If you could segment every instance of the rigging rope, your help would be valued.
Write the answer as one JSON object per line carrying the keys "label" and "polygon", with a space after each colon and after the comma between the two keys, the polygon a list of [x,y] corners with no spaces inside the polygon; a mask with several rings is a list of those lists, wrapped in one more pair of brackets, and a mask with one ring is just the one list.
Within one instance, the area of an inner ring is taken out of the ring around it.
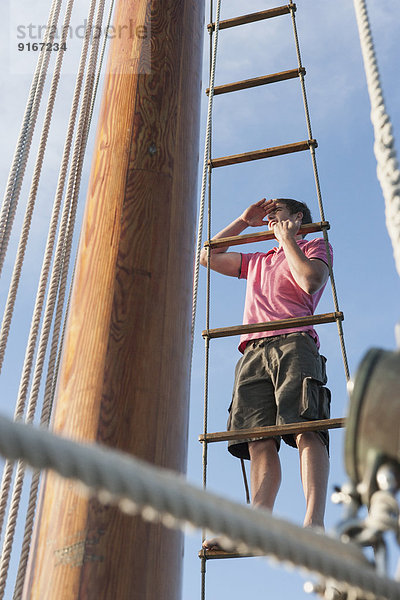
{"label": "rigging rope", "polygon": [[[19,137],[10,172],[0,215],[0,275],[2,271],[21,189],[30,150],[32,138],[40,105],[47,73],[51,52],[40,52],[32,83]],[[46,29],[44,41],[52,43],[56,31],[62,0],[53,0]]]}
{"label": "rigging rope", "polygon": [[[8,182],[0,220],[0,272],[3,265],[13,220],[28,156],[44,85],[44,80],[46,76],[49,56],[42,56],[51,54],[42,52],[39,56],[32,84],[17,146]],[[0,500],[0,533],[2,530],[13,470],[13,465],[7,460],[3,473]],[[46,41],[51,41],[50,32],[55,32],[60,10],[60,4],[59,0],[53,0],[45,36]],[[8,337],[7,326],[7,321],[11,319],[12,308],[8,305],[7,314],[3,319],[0,340]],[[2,344],[0,341],[0,371],[3,358]],[[15,418],[18,418],[18,406],[15,413]]]}
{"label": "rigging rope", "polygon": [[[21,419],[24,413],[27,393],[32,369],[36,345],[42,313],[54,244],[58,223],[59,211],[63,194],[65,181],[68,165],[79,100],[88,44],[88,39],[86,38],[84,52],[76,88],[70,122],[68,129],[66,142],[63,155],[59,179],[45,254],[33,316],[19,389],[15,413],[15,419]],[[69,207],[66,201],[66,208],[59,235],[63,237],[67,223],[69,211]],[[28,411],[27,422],[32,421],[35,407],[31,405]],[[68,11],[72,8],[74,0],[70,0]],[[7,492],[4,485],[2,487],[2,497]],[[91,21],[93,17],[94,6],[92,7]],[[56,293],[53,289],[52,296]],[[55,264],[59,262],[55,259]],[[44,322],[48,322],[45,317]]]}
{"label": "rigging rope", "polygon": [[[30,402],[36,406],[41,381],[53,314],[58,292],[58,299],[54,322],[51,347],[48,363],[43,405],[40,423],[47,427],[50,420],[55,382],[58,347],[61,351],[60,337],[61,325],[64,309],[67,280],[69,270],[76,211],[80,186],[80,181],[88,134],[93,109],[94,97],[97,87],[93,85],[99,48],[99,36],[95,36],[91,47],[84,88],[81,109],[72,161],[72,167],[76,155],[77,165],[70,178],[70,184],[67,191],[67,200],[66,205],[70,210],[65,215],[67,225],[64,236],[60,236],[56,254],[57,259],[50,282],[50,286],[44,320],[47,326],[42,327],[42,331],[33,379]],[[30,502],[26,521],[24,541],[21,557],[21,571],[18,576],[16,589],[22,590],[29,550],[38,491],[39,476],[32,481],[30,495]],[[101,0],[98,7],[94,31],[100,31],[102,25],[105,0]],[[90,17],[92,22],[93,15],[90,9]],[[90,35],[91,26],[89,26],[88,39]],[[99,77],[99,71],[96,78],[98,83]],[[96,2],[92,2],[94,10]],[[53,288],[54,294],[50,293]]]}
{"label": "rigging rope", "polygon": [[268,511],[252,509],[225,499],[187,483],[182,476],[171,471],[164,470],[122,453],[96,444],[80,444],[57,436],[43,429],[12,421],[0,415],[0,453],[13,460],[22,459],[36,469],[50,468],[65,477],[80,481],[97,493],[100,501],[118,503],[120,509],[130,514],[140,513],[147,520],[160,520],[169,527],[185,527],[189,524],[197,528],[206,527],[232,541],[240,551],[275,557],[281,561],[333,579],[344,584],[347,589],[362,590],[363,598],[370,600],[384,599],[399,600],[400,584],[377,574],[359,549],[351,544],[346,544],[310,529],[305,529],[275,517]]}
{"label": "rigging rope", "polygon": [[[357,22],[371,108],[370,115],[375,137],[374,150],[377,163],[377,175],[383,194],[385,202],[386,225],[392,244],[395,263],[398,274],[400,275],[400,171],[396,151],[392,125],[386,110],[370,24],[365,0],[354,0],[354,6]],[[397,338],[398,345],[400,348],[400,328],[398,325]]]}
{"label": "rigging rope", "polygon": [[[80,99],[84,74],[86,68],[86,77],[66,195],[43,321],[26,419],[29,422],[33,422],[56,300],[58,295],[56,315],[41,417],[41,425],[48,425],[50,417],[55,375],[56,353],[59,346],[59,335],[65,300],[65,295],[75,218],[83,161],[100,73],[98,69],[95,86],[94,83],[100,36],[93,36],[88,66],[86,65],[96,0],[92,0],[87,21],[86,33],[82,51],[60,171],[52,217],[45,253],[19,391],[15,419],[21,419],[24,411],[46,291],[66,178],[73,136]],[[0,598],[3,595],[6,581],[25,471],[25,466],[21,461],[18,465],[5,537],[0,568]],[[32,480],[25,530],[14,598],[21,597],[35,510],[39,479],[39,473],[35,473]],[[47,137],[56,90],[61,68],[63,52],[59,52],[57,59],[46,116],[42,141]],[[7,460],[3,481],[1,499],[1,522],[3,521],[11,483],[13,464]],[[94,31],[101,31],[105,0],[100,0]],[[65,41],[74,0],[69,0],[63,27],[63,41]],[[41,169],[36,167],[33,188],[31,196],[36,195],[38,177]],[[41,145],[36,165],[41,166],[45,146]],[[100,70],[107,39],[105,34],[99,68]],[[107,28],[110,22],[113,5],[111,2]]]}

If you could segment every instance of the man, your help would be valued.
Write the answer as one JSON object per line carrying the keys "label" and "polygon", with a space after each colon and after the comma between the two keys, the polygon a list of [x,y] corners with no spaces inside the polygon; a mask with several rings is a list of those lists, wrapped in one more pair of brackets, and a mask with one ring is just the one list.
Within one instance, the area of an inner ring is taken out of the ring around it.
{"label": "man", "polygon": [[[277,320],[313,314],[329,277],[329,271],[324,239],[306,241],[299,232],[300,224],[312,222],[310,211],[306,205],[291,199],[262,200],[245,209],[241,216],[217,234],[214,239],[238,235],[248,226],[256,227],[268,224],[279,244],[279,248],[275,248],[266,253],[243,254],[236,252],[227,252],[228,248],[215,248],[210,251],[210,268],[225,275],[247,279],[244,324]],[[318,337],[312,326],[241,335],[239,349],[243,354],[236,368],[234,389],[227,429],[233,430],[318,419],[329,418],[330,391],[323,386],[326,382],[325,359],[318,353],[319,343]],[[304,525],[323,528],[329,465],[327,432],[310,432],[282,438],[286,442],[299,450],[301,476],[306,502]],[[250,459],[250,478],[253,506],[272,510],[281,483],[281,472],[279,456],[280,437],[229,443],[229,451],[235,456]],[[207,549],[219,548],[218,540],[209,540],[202,545]],[[202,249],[201,264],[207,266],[207,251]]]}

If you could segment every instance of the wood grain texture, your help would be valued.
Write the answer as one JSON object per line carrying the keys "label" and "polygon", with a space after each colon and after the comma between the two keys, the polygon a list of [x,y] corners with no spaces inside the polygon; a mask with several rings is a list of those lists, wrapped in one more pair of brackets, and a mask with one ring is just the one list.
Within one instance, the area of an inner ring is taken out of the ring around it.
{"label": "wood grain texture", "polygon": [[306,141],[297,142],[289,144],[252,151],[238,154],[210,159],[209,164],[214,168],[236,164],[288,154],[309,150],[312,147],[317,147],[317,144],[316,140],[304,140]]}
{"label": "wood grain texture", "polygon": [[[269,231],[264,231],[236,236],[232,236],[224,238],[214,238],[204,243],[204,246],[212,248],[225,247],[250,243],[275,239],[275,236],[273,230],[267,230]],[[300,226],[299,232],[304,235],[311,233],[330,229],[330,224],[326,220],[321,222],[311,223]]]}
{"label": "wood grain texture", "polygon": [[[289,14],[291,9],[288,4],[284,6],[278,7],[257,12],[240,16],[230,19],[220,21],[219,26],[219,30],[224,29],[255,22],[287,14]],[[213,23],[208,25],[208,29],[211,27],[215,29],[215,23]],[[296,9],[295,4],[293,9]]]}
{"label": "wood grain texture", "polygon": [[278,330],[311,325],[331,323],[344,320],[344,316],[342,312],[334,312],[332,313],[325,313],[301,317],[297,317],[261,323],[249,324],[206,330],[202,332],[202,337],[208,337],[211,339],[239,335],[250,333]]}
{"label": "wood grain texture", "polygon": [[265,439],[277,435],[287,435],[307,432],[340,428],[345,427],[345,418],[328,419],[293,423],[282,425],[277,425],[236,431],[232,430],[228,431],[203,434],[199,436],[199,441],[209,443],[225,441],[255,439]]}
{"label": "wood grain texture", "polygon": [[[186,467],[189,389],[191,300],[199,130],[203,5],[193,0],[143,0],[136,2],[120,0],[114,24],[147,22],[151,28],[151,73],[138,73],[144,60],[139,38],[116,37],[111,48],[81,241],[75,282],[54,415],[54,431],[79,440],[97,441],[183,473]],[[44,478],[24,597],[31,599],[177,600],[180,596],[183,542],[181,533],[126,516],[114,507],[104,505],[79,493],[75,485],[50,473]]]}
{"label": "wood grain texture", "polygon": [[[249,79],[235,82],[214,87],[214,95],[218,95],[251,88],[287,80],[299,77],[301,72],[304,76],[306,72],[304,68],[299,69],[294,69]],[[209,88],[206,89],[206,94],[209,95]]]}

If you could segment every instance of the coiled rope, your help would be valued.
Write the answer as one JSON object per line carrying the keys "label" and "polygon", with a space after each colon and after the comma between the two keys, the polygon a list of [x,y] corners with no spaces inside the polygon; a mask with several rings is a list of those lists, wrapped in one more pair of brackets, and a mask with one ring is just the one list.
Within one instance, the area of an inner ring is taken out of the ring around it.
{"label": "coiled rope", "polygon": [[240,552],[251,552],[258,555],[272,556],[281,561],[333,579],[345,585],[346,589],[356,589],[368,600],[386,599],[397,600],[400,596],[400,584],[384,577],[378,576],[359,549],[351,544],[345,544],[309,529],[303,529],[293,524],[274,517],[268,511],[252,509],[225,499],[187,483],[181,475],[147,464],[140,460],[96,444],[84,445],[56,436],[49,431],[13,421],[0,415],[0,453],[13,460],[20,459],[37,469],[52,469],[64,477],[78,480],[97,493],[101,501],[117,503],[120,509],[130,514],[140,513],[147,521],[160,520],[169,527],[185,527],[189,525],[199,528],[206,527],[232,541]]}

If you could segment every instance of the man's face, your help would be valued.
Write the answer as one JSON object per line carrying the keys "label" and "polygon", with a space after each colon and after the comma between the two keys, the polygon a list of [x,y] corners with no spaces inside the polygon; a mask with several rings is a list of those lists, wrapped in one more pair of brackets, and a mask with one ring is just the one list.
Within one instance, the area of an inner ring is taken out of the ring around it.
{"label": "man's face", "polygon": [[291,214],[289,210],[285,204],[281,202],[276,201],[272,210],[267,214],[268,224],[269,229],[273,229],[274,225],[278,222],[286,220],[290,220],[294,222],[297,218],[297,214]]}

